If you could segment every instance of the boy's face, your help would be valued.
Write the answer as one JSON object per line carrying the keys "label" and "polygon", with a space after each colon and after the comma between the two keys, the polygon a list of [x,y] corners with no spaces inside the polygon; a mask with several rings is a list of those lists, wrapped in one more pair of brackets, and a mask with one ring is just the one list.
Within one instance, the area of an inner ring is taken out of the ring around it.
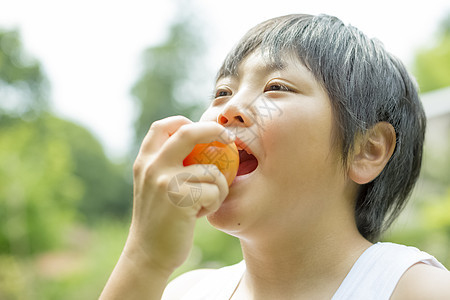
{"label": "boy's face", "polygon": [[285,68],[278,69],[271,68],[257,51],[248,56],[239,66],[238,75],[219,78],[216,87],[216,97],[202,116],[201,121],[217,121],[235,133],[257,159],[257,168],[249,174],[238,176],[230,187],[228,196],[218,211],[208,217],[210,223],[219,229],[239,237],[251,234],[268,234],[272,231],[281,232],[305,229],[321,220],[326,221],[330,216],[326,215],[340,199],[347,196],[349,183],[344,173],[339,150],[332,146],[332,133],[333,119],[330,101],[326,93],[308,69],[295,58],[285,58]]}

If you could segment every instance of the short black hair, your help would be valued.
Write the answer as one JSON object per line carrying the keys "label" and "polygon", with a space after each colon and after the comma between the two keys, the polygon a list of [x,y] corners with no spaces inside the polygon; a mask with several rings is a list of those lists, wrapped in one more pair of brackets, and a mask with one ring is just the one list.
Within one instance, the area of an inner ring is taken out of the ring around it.
{"label": "short black hair", "polygon": [[379,176],[372,181],[361,186],[355,205],[355,217],[358,230],[368,240],[375,242],[384,230],[388,228],[402,210],[420,173],[426,122],[425,114],[419,98],[415,81],[398,59],[386,51],[383,45],[378,40],[369,38],[355,27],[345,24],[336,17],[325,15],[317,16],[299,14],[284,16],[268,20],[251,29],[229,53],[218,73],[217,78],[237,74],[237,67],[249,54],[258,49],[266,53],[271,64],[282,66],[285,55],[294,54],[310,70],[318,82],[324,87],[331,101],[335,126],[333,135],[341,148],[344,167],[353,149],[357,135],[365,133],[378,122],[389,122],[394,127],[396,134],[396,145],[393,155]]}

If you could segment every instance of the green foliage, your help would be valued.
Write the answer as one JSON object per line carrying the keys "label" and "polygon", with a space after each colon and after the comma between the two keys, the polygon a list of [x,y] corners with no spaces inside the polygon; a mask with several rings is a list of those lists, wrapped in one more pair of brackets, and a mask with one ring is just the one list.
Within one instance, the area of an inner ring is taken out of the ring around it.
{"label": "green foliage", "polygon": [[131,205],[131,187],[124,177],[124,168],[108,161],[98,141],[85,129],[72,123],[47,114],[31,121],[24,121],[20,119],[11,119],[1,126],[0,137],[0,252],[6,253],[25,254],[38,252],[53,248],[64,233],[64,228],[81,218],[91,221],[106,217],[128,217]]}
{"label": "green foliage", "polygon": [[[385,238],[391,241],[414,246],[433,255],[446,266],[450,268],[450,255],[448,251],[450,247],[450,171],[448,167],[450,162],[450,135],[441,137],[446,141],[447,148],[442,151],[435,151],[434,145],[426,141],[421,175],[407,211]],[[441,25],[439,37],[435,45],[423,48],[417,55],[415,60],[414,69],[421,91],[425,92],[445,87],[450,85],[450,13]]]}
{"label": "green foliage", "polygon": [[[123,246],[128,226],[122,223],[125,218],[128,222],[131,205],[132,189],[126,165],[112,163],[106,156],[101,145],[89,131],[76,124],[57,117],[51,113],[46,96],[48,85],[40,64],[24,52],[18,31],[5,32],[0,30],[0,264],[0,299],[89,299],[98,296]],[[107,228],[102,225],[105,219],[120,220],[120,231],[116,221],[109,221]]]}
{"label": "green foliage", "polygon": [[195,246],[199,248],[202,255],[202,261],[201,265],[204,267],[217,267],[236,263],[242,259],[242,256],[239,239],[236,238],[214,228],[207,222],[206,217],[201,220],[199,220],[195,231],[194,242]]}
{"label": "green foliage", "polygon": [[50,113],[46,96],[48,85],[40,64],[26,54],[17,31],[0,31],[0,128],[0,253],[8,253],[16,255],[25,255],[37,253],[58,247],[67,227],[81,219],[93,221],[106,216],[119,217],[128,217],[131,205],[131,183],[125,179],[125,166],[111,163],[105,155],[100,144],[89,131],[71,122],[55,117]]}
{"label": "green foliage", "polygon": [[[0,262],[2,267],[12,265],[8,272],[0,272],[0,299],[81,299],[88,299],[99,293],[112,269],[125,240],[128,224],[116,221],[128,217],[131,204],[131,186],[123,177],[124,172],[121,166],[109,163],[100,145],[86,129],[72,123],[48,114],[27,122],[19,118],[3,118],[0,127],[0,251]],[[81,232],[77,229],[82,221],[91,221],[89,227],[83,226]],[[34,295],[25,294],[23,286]],[[112,220],[105,223],[105,219]]]}
{"label": "green foliage", "polygon": [[39,119],[29,122],[18,119],[10,119],[9,125],[3,125],[0,132],[0,252],[24,255],[46,250],[57,245],[67,225],[74,221],[76,214],[73,208],[81,198],[84,192],[82,182],[73,173],[74,166],[71,157],[70,147],[62,140],[53,138],[52,132],[55,128],[55,119]]}
{"label": "green foliage", "polygon": [[122,222],[111,220],[102,220],[90,228],[80,226],[71,228],[67,233],[69,237],[63,245],[54,251],[35,255],[32,259],[24,257],[15,257],[8,255],[0,255],[0,300],[23,300],[33,299],[60,300],[97,299],[100,293],[114,267],[115,263],[118,259],[126,239],[128,231]]}
{"label": "green foliage", "polygon": [[441,196],[433,199],[429,199],[429,204],[424,208],[423,213],[423,217],[426,221],[425,224],[427,229],[434,230],[442,230],[446,232],[450,235],[450,218],[449,214],[450,210],[450,188],[448,188],[447,192]]}
{"label": "green foliage", "polygon": [[26,287],[26,281],[21,267],[17,261],[14,257],[10,256],[1,255],[0,258],[0,299],[5,300],[18,300],[29,299]]}
{"label": "green foliage", "polygon": [[450,165],[450,132],[448,132],[448,135],[441,138],[446,141],[446,147],[442,148],[442,153],[436,153],[435,149],[428,143],[425,144],[424,153],[424,158],[421,173],[422,171],[422,176],[427,185],[433,186],[432,191],[441,194],[445,192],[448,187],[450,187],[450,168],[446,167]]}
{"label": "green foliage", "polygon": [[76,207],[83,216],[85,221],[94,222],[98,219],[106,217],[120,218],[124,218],[128,217],[131,210],[132,200],[132,188],[130,180],[125,176],[131,177],[131,174],[126,174],[126,164],[114,164],[107,158],[101,145],[95,137],[86,129],[80,126],[67,121],[55,118],[53,136],[69,146],[71,153],[71,158],[73,165],[73,174],[82,181],[84,193],[81,199],[77,204]]}
{"label": "green foliage", "polygon": [[18,31],[4,31],[0,30],[0,96],[2,100],[0,103],[0,116],[4,113],[22,116],[26,116],[30,114],[35,114],[48,109],[48,102],[46,96],[48,88],[48,83],[41,66],[37,61],[26,54],[23,48]]}
{"label": "green foliage", "polygon": [[195,98],[195,94],[192,90],[196,88],[200,83],[190,82],[191,88],[186,83],[194,75],[193,71],[200,63],[201,53],[204,49],[202,37],[195,23],[195,17],[183,15],[176,19],[178,21],[171,26],[166,41],[156,46],[146,49],[143,55],[143,71],[141,77],[135,84],[132,89],[132,94],[135,99],[140,112],[135,124],[135,148],[137,149],[149,128],[150,124],[157,120],[173,115],[178,114],[184,115],[190,117],[198,110],[199,103]]}
{"label": "green foliage", "polygon": [[426,144],[421,175],[415,191],[407,210],[403,215],[405,218],[399,221],[387,235],[386,240],[414,246],[433,255],[448,268],[450,268],[450,254],[448,250],[450,246],[450,170],[448,167],[450,160],[450,134],[447,137],[447,147],[443,153],[437,154],[433,149],[432,145]]}
{"label": "green foliage", "polygon": [[218,230],[211,226],[205,218],[201,218],[197,222],[194,234],[194,243],[192,251],[187,261],[171,275],[171,279],[175,278],[181,274],[188,271],[201,268],[217,268],[237,263],[242,260],[242,254],[239,239]]}
{"label": "green foliage", "polygon": [[[84,237],[77,245],[73,242],[61,248],[58,252],[54,252],[37,258],[38,263],[28,267],[32,270],[31,274],[32,288],[36,299],[56,300],[63,299],[67,300],[90,299],[96,299],[103,288],[119,257],[127,236],[128,228],[123,223],[112,220],[102,220],[90,228],[78,228],[77,231],[81,232]],[[60,266],[50,271],[49,265]]]}
{"label": "green foliage", "polygon": [[420,86],[421,92],[425,92],[445,87],[450,85],[450,13],[442,23],[440,36],[436,44],[430,47],[425,47],[417,54],[414,65],[414,72]]}

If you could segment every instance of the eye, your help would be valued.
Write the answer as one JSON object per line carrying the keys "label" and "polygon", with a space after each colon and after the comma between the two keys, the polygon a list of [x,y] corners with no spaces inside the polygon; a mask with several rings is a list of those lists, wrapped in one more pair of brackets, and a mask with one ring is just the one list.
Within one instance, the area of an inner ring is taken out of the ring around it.
{"label": "eye", "polygon": [[233,95],[232,94],[231,90],[228,88],[223,87],[219,87],[216,91],[214,97],[217,98],[229,96]]}
{"label": "eye", "polygon": [[288,86],[280,82],[270,82],[265,86],[264,91],[265,92],[275,91],[288,92],[293,91]]}

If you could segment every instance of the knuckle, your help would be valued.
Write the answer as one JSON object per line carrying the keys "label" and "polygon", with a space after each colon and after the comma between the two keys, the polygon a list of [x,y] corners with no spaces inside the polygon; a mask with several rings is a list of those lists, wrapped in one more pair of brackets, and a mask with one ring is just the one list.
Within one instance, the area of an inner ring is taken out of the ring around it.
{"label": "knuckle", "polygon": [[169,175],[168,177],[168,174],[163,174],[159,176],[158,176],[155,183],[157,189],[162,190],[167,188],[171,179]]}
{"label": "knuckle", "polygon": [[187,117],[180,115],[176,115],[172,117],[174,118],[173,119],[177,121],[190,121]]}
{"label": "knuckle", "polygon": [[156,131],[160,130],[163,126],[163,120],[158,120],[154,122],[153,122],[150,127],[150,131]]}
{"label": "knuckle", "polygon": [[154,131],[158,131],[162,129],[170,123],[177,122],[185,122],[187,123],[191,121],[187,118],[181,115],[175,115],[177,116],[173,116],[158,120],[154,121],[151,125],[149,130]]}
{"label": "knuckle", "polygon": [[151,179],[155,177],[157,168],[156,167],[154,163],[150,162],[145,166],[145,168],[144,173],[145,171],[145,177],[147,180]]}
{"label": "knuckle", "polygon": [[184,126],[180,127],[178,131],[180,136],[184,139],[189,139],[193,138],[193,133],[189,130],[188,126]]}
{"label": "knuckle", "polygon": [[158,168],[156,165],[156,163],[155,159],[153,159],[147,158],[144,162],[144,160],[138,157],[135,161],[133,165],[133,173],[135,177],[142,177],[146,181],[152,180],[156,176]]}
{"label": "knuckle", "polygon": [[132,168],[133,166],[133,173],[135,176],[141,174],[145,167],[145,161],[143,156],[139,153],[134,162]]}
{"label": "knuckle", "polygon": [[140,160],[136,159],[133,165],[133,174],[135,174],[136,175],[141,173],[142,169],[142,164]]}

